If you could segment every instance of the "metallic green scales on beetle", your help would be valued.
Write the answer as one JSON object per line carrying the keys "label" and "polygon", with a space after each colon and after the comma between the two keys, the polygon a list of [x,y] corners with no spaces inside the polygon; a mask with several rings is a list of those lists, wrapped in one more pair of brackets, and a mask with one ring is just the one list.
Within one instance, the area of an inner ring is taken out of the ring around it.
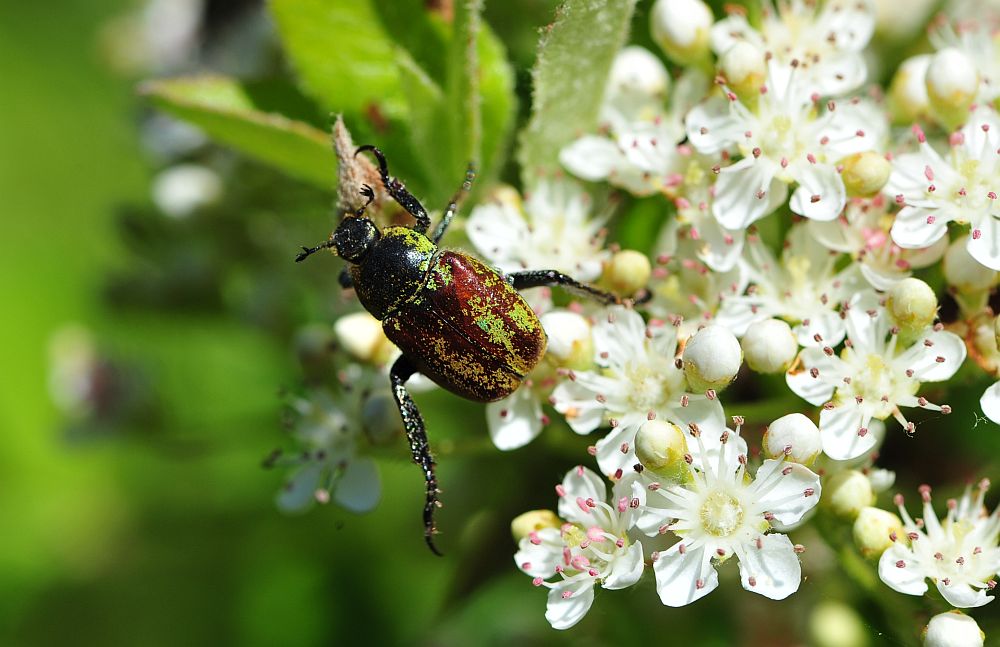
{"label": "metallic green scales on beetle", "polygon": [[354,288],[362,305],[382,323],[386,336],[403,351],[390,370],[390,378],[414,459],[424,473],[426,492],[424,511],[425,540],[433,552],[440,554],[434,543],[434,510],[439,506],[437,481],[424,423],[404,384],[415,373],[422,373],[447,390],[467,399],[483,402],[497,401],[513,393],[545,354],[546,337],[538,318],[517,290],[548,285],[558,285],[605,303],[620,303],[619,298],[553,270],[519,272],[504,276],[469,254],[436,247],[457,210],[459,199],[470,189],[474,174],[471,167],[461,188],[451,200],[432,236],[425,236],[431,222],[424,208],[397,179],[390,177],[386,160],[376,147],[362,146],[355,152],[372,151],[379,163],[381,180],[388,194],[416,219],[415,227],[388,227],[381,230],[363,213],[375,198],[371,186],[361,189],[368,203],[340,222],[331,239],[313,248],[304,248],[295,261],[300,261],[319,250],[332,248],[350,264],[348,273],[341,275],[341,285]]}

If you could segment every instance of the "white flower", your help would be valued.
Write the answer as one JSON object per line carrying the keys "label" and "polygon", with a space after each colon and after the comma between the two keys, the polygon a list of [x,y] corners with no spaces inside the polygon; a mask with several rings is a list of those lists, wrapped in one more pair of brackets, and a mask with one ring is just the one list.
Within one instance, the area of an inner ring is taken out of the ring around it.
{"label": "white flower", "polygon": [[894,219],[889,213],[887,201],[880,195],[870,200],[862,199],[853,199],[849,201],[843,214],[835,220],[824,222],[810,220],[805,224],[812,236],[830,250],[850,254],[855,261],[866,281],[875,289],[886,292],[893,284],[912,275],[911,270],[929,266],[941,259],[948,245],[947,240],[943,238],[925,248],[904,249],[893,243],[889,233]]}
{"label": "white flower", "polygon": [[564,415],[571,428],[579,434],[587,434],[598,428],[607,419],[612,428],[611,432],[596,443],[597,460],[603,473],[620,477],[623,472],[630,471],[637,461],[634,450],[636,434],[642,422],[657,417],[686,429],[692,422],[707,432],[718,434],[725,428],[724,414],[719,400],[690,392],[682,369],[676,361],[677,339],[675,327],[661,323],[646,325],[641,316],[633,310],[615,308],[607,311],[607,317],[594,326],[596,370],[569,372],[569,379],[557,386],[551,398],[555,408]]}
{"label": "white flower", "polygon": [[798,61],[801,65],[806,97],[814,91],[824,96],[838,96],[854,90],[864,84],[866,77],[866,65],[861,54],[874,32],[875,14],[873,3],[867,0],[834,0],[822,3],[810,2],[806,0],[792,0],[776,3],[778,11],[774,11],[769,3],[765,4],[759,32],[751,26],[744,15],[735,13],[716,23],[711,32],[713,50],[720,56],[740,41],[745,41],[776,58],[783,66]]}
{"label": "white flower", "polygon": [[983,393],[980,400],[980,404],[984,414],[993,422],[1000,424],[1000,382],[996,382]]}
{"label": "white flower", "polygon": [[777,317],[794,324],[793,331],[800,346],[813,346],[819,344],[837,345],[845,335],[844,321],[836,309],[848,300],[862,285],[857,265],[851,264],[841,271],[836,271],[837,254],[827,250],[818,243],[802,223],[791,227],[779,264],[757,235],[751,235],[744,250],[745,271],[750,284],[745,294],[724,294],[715,321],[728,327],[738,336],[744,335],[751,323]]}
{"label": "white flower", "polygon": [[[713,457],[702,449],[701,460],[692,460],[691,481],[685,484],[649,489],[650,510],[659,502],[666,528],[680,537],[679,542],[655,556],[653,568],[661,601],[667,606],[683,606],[703,597],[719,586],[715,566],[735,555],[738,560],[743,588],[773,599],[784,599],[799,588],[801,571],[795,549],[786,535],[768,532],[774,522],[794,524],[819,501],[820,478],[801,464],[765,459],[753,481],[746,474],[747,457],[737,442],[738,430],[734,433],[727,431],[722,434],[720,450]],[[702,444],[700,434],[693,434],[697,443]]]}
{"label": "white flower", "polygon": [[522,204],[514,189],[499,190],[494,201],[477,205],[470,215],[466,231],[472,243],[483,257],[505,272],[528,270],[553,269],[568,274],[581,281],[592,281],[600,276],[602,263],[610,255],[603,248],[604,217],[591,217],[591,198],[576,183],[566,180],[552,181],[540,180]]}
{"label": "white flower", "polygon": [[610,590],[622,589],[637,583],[644,568],[642,544],[629,539],[628,534],[645,499],[645,491],[635,479],[616,483],[609,503],[607,497],[607,488],[602,478],[580,465],[568,472],[563,481],[556,489],[559,496],[558,515],[567,522],[559,528],[544,528],[531,532],[519,542],[519,549],[514,558],[518,568],[534,578],[533,584],[549,588],[546,617],[554,629],[568,629],[580,621],[590,609],[594,598],[594,585],[600,583],[603,588]]}
{"label": "white flower", "polygon": [[895,543],[882,554],[879,563],[879,575],[883,582],[896,591],[911,595],[923,595],[928,589],[925,579],[931,579],[947,602],[958,608],[979,607],[993,600],[985,592],[993,588],[992,579],[1000,569],[1000,549],[997,542],[1000,537],[1000,514],[997,509],[989,515],[984,507],[984,495],[990,484],[984,480],[979,485],[976,496],[967,488],[960,501],[949,500],[947,515],[939,521],[931,505],[930,489],[927,485],[920,488],[923,505],[922,519],[913,520],[903,506],[902,495],[897,495],[895,502],[903,519],[906,537],[895,537]]}
{"label": "white flower", "polygon": [[836,460],[846,460],[861,456],[878,442],[868,427],[872,419],[885,420],[892,415],[911,435],[916,427],[906,420],[899,407],[917,407],[950,413],[950,407],[936,405],[917,395],[921,383],[948,380],[958,369],[966,357],[965,344],[960,337],[937,326],[929,327],[909,344],[901,340],[888,315],[873,293],[863,293],[853,299],[847,312],[847,346],[838,358],[831,346],[805,348],[802,352],[798,368],[786,374],[787,383],[794,392],[814,405],[823,405],[819,423],[824,454]]}
{"label": "white flower", "polygon": [[703,97],[708,83],[700,72],[689,72],[676,81],[669,108],[663,107],[662,99],[651,100],[647,95],[638,95],[634,92],[621,92],[615,85],[610,88],[603,105],[601,116],[604,134],[585,134],[560,151],[560,161],[570,173],[589,181],[607,181],[636,195],[642,196],[671,191],[680,181],[682,169],[677,145],[685,138],[682,117],[688,108]]}
{"label": "white flower", "polygon": [[724,99],[713,99],[692,109],[686,117],[687,133],[692,146],[704,154],[720,154],[736,148],[743,159],[720,169],[712,209],[720,224],[729,229],[741,229],[769,214],[785,203],[789,184],[796,183],[798,187],[791,196],[789,206],[794,213],[816,220],[832,220],[838,216],[846,203],[846,189],[835,163],[849,154],[879,148],[887,128],[883,115],[867,102],[856,100],[835,104],[829,100],[824,111],[818,110],[817,97],[803,91],[795,73],[783,74],[772,61],[766,83],[756,98],[756,107],[752,110],[730,90]]}
{"label": "white flower", "polygon": [[676,217],[665,227],[677,235],[684,235],[695,245],[697,258],[717,272],[728,272],[736,266],[743,248],[746,232],[744,228],[728,229],[720,224],[712,212],[715,175],[710,157],[696,153],[691,147],[684,145],[677,148],[680,175],[679,182],[674,189],[674,204],[677,210]]}
{"label": "white flower", "polygon": [[[649,289],[653,298],[643,306],[654,317],[669,320],[677,325],[679,339],[685,340],[701,326],[711,320],[719,306],[722,293],[740,294],[746,287],[745,264],[735,262],[729,270],[713,269],[700,259],[705,248],[699,229],[678,227],[676,220],[672,220],[664,227],[656,247],[657,252]],[[739,248],[742,249],[742,235],[739,236]],[[714,217],[709,216],[708,220],[714,221]]]}
{"label": "white flower", "polygon": [[895,243],[905,248],[922,248],[930,246],[946,235],[948,222],[971,223],[972,231],[968,244],[968,252],[981,264],[995,270],[1000,269],[1000,208],[997,204],[1000,181],[997,162],[1000,157],[1000,120],[992,110],[981,109],[970,115],[966,126],[952,135],[950,153],[947,158],[940,156],[930,145],[921,131],[917,130],[920,152],[901,155],[893,161],[893,171],[885,191],[895,197],[897,203],[904,206],[897,216],[891,231]]}
{"label": "white flower", "polygon": [[359,444],[362,440],[361,389],[357,389],[335,396],[325,390],[317,390],[292,402],[292,407],[299,417],[291,431],[300,448],[285,459],[278,454],[267,460],[270,465],[295,465],[291,476],[276,498],[278,507],[286,511],[299,511],[308,507],[314,500],[323,503],[328,502],[331,492],[335,501],[343,507],[354,512],[367,512],[377,505],[381,495],[380,479],[375,461],[359,452]]}

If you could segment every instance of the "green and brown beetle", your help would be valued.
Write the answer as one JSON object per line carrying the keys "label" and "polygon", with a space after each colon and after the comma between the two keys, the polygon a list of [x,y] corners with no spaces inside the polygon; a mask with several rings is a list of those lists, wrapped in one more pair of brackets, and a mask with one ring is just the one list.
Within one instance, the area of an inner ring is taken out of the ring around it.
{"label": "green and brown beetle", "polygon": [[393,394],[400,411],[414,460],[422,468],[427,486],[423,518],[426,542],[433,552],[440,555],[434,543],[434,509],[439,506],[437,480],[424,422],[404,383],[419,371],[447,390],[469,400],[490,403],[513,393],[545,354],[546,338],[539,319],[517,290],[534,287],[558,285],[608,304],[621,302],[620,298],[553,270],[527,271],[503,275],[465,252],[439,249],[437,245],[457,211],[459,200],[470,188],[475,173],[470,169],[461,188],[451,200],[431,237],[426,236],[431,221],[423,205],[396,179],[389,176],[386,159],[378,148],[366,144],[355,152],[371,151],[378,160],[380,177],[387,193],[417,220],[414,227],[393,226],[380,229],[364,213],[375,197],[371,187],[361,189],[368,203],[343,219],[328,242],[303,250],[295,260],[300,262],[316,251],[332,248],[351,265],[340,281],[346,287],[353,286],[362,305],[381,322],[386,336],[403,351],[390,370]]}

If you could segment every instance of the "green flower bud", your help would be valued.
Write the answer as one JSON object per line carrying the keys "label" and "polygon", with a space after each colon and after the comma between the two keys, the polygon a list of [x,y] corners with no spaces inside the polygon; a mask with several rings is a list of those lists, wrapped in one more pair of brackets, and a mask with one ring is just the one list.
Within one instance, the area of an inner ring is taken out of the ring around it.
{"label": "green flower bud", "polygon": [[681,482],[689,475],[689,469],[685,459],[688,449],[684,433],[677,425],[659,420],[649,420],[642,425],[637,433],[635,449],[637,457],[644,468],[671,482]]}
{"label": "green flower bud", "polygon": [[546,353],[547,362],[552,366],[581,371],[590,369],[594,363],[594,347],[590,324],[585,317],[567,310],[553,310],[539,317],[548,337],[548,343]]}
{"label": "green flower bud", "polygon": [[953,610],[933,616],[923,631],[923,647],[983,647],[985,640],[985,634],[980,628],[974,619],[957,610]]}
{"label": "green flower bud", "polygon": [[819,429],[808,417],[799,413],[792,413],[773,421],[765,432],[763,440],[763,449],[768,458],[783,459],[809,466],[822,451],[822,446]]}
{"label": "green flower bud", "polygon": [[714,19],[710,8],[700,0],[657,0],[652,9],[650,17],[651,34],[653,39],[663,50],[671,60],[680,65],[685,65],[703,60],[709,55],[710,32]]}
{"label": "green flower bud", "polygon": [[713,324],[700,329],[687,341],[682,356],[685,375],[692,390],[701,391],[712,389],[718,392],[724,389],[736,376],[742,363],[743,355],[739,342],[729,329],[720,325]]}
{"label": "green flower bud", "polygon": [[893,121],[898,124],[911,124],[926,118],[930,111],[930,105],[925,83],[926,74],[932,55],[920,55],[906,59],[899,67],[889,87],[888,101],[890,114]]}
{"label": "green flower bud", "polygon": [[968,112],[978,93],[980,78],[975,64],[967,55],[957,48],[948,47],[934,54],[927,69],[925,81],[930,105],[939,121],[947,127],[954,128],[964,123],[968,116]]}
{"label": "green flower bud", "polygon": [[526,537],[531,533],[546,528],[559,528],[562,524],[562,522],[555,513],[546,509],[541,510],[534,510],[523,513],[515,518],[511,523],[511,530],[515,543]]}
{"label": "green flower bud", "polygon": [[613,255],[605,265],[602,275],[602,284],[615,293],[622,296],[630,296],[647,286],[652,272],[650,260],[646,255],[634,250],[621,250]]}
{"label": "green flower bud", "polygon": [[755,372],[768,374],[784,372],[790,367],[798,353],[798,343],[789,325],[784,321],[777,319],[768,319],[751,324],[742,339],[741,344],[748,366]]}
{"label": "green flower bud", "polygon": [[723,54],[719,62],[719,67],[729,86],[741,97],[759,97],[759,89],[764,85],[767,72],[764,54],[758,47],[746,41],[738,41]]}
{"label": "green flower bud", "polygon": [[852,520],[857,517],[862,508],[873,505],[875,496],[869,480],[864,474],[856,470],[845,470],[832,475],[824,485],[823,497],[822,502],[837,515],[843,518]]}
{"label": "green flower bud", "polygon": [[918,334],[933,322],[937,314],[938,302],[934,291],[922,280],[910,277],[898,282],[889,289],[886,307],[894,323],[899,327],[902,334],[906,337]]}
{"label": "green flower bud", "polygon": [[872,151],[866,151],[850,155],[841,161],[842,169],[841,176],[849,197],[871,197],[879,193],[888,181],[892,168],[890,162],[882,155]]}
{"label": "green flower bud", "polygon": [[815,606],[809,618],[809,627],[814,647],[865,647],[868,643],[868,632],[863,622],[857,613],[848,605],[835,601],[824,601]]}
{"label": "green flower bud", "polygon": [[905,533],[902,522],[896,514],[876,507],[863,507],[857,515],[852,528],[853,539],[862,556],[871,560],[877,560],[887,548],[893,544],[892,536],[894,535],[898,538],[905,538]]}

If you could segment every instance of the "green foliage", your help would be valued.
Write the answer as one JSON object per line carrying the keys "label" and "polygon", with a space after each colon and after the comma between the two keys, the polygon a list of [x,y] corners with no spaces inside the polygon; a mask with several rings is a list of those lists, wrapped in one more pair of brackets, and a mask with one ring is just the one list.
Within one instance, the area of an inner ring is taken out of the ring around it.
{"label": "green foliage", "polygon": [[259,160],[279,168],[290,175],[327,189],[335,184],[336,162],[327,134],[304,122],[295,120],[263,107],[268,103],[280,99],[283,91],[273,85],[256,86],[228,78],[212,76],[185,78],[148,82],[140,90],[158,106],[177,117],[197,125],[213,138],[230,145]]}
{"label": "green foliage", "polygon": [[532,116],[526,129],[521,133],[518,158],[525,187],[530,186],[539,175],[558,170],[558,151],[581,133],[590,130],[596,125],[605,85],[614,57],[626,40],[636,0],[568,0],[557,9],[555,22],[546,29],[539,44],[538,56],[533,72]]}

